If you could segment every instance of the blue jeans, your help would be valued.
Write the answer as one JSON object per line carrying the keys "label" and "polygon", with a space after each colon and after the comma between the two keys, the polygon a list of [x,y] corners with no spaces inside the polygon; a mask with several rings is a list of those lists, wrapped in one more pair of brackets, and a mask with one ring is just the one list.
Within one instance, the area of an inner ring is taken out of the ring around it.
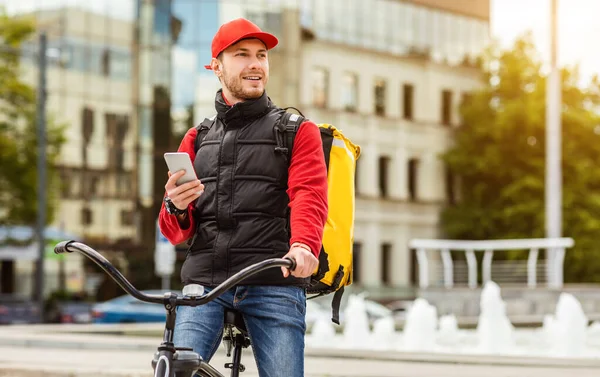
{"label": "blue jeans", "polygon": [[306,328],[305,316],[306,310],[306,296],[304,288],[288,286],[240,286],[224,293],[219,297],[205,305],[194,307],[183,306],[178,308],[174,337],[175,346],[192,348],[196,352],[208,363],[221,343],[223,330],[224,308],[236,309],[242,313],[251,341],[254,354],[260,377],[304,377],[304,340]]}

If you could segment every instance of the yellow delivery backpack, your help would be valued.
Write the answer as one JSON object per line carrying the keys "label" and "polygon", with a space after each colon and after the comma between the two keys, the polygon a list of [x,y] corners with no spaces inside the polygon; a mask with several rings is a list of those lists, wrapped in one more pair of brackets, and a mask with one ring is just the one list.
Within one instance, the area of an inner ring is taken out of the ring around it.
{"label": "yellow delivery backpack", "polygon": [[[360,147],[352,143],[339,129],[329,124],[317,124],[320,130],[324,155],[328,173],[328,214],[322,242],[322,248],[319,255],[319,266],[311,278],[311,283],[307,293],[315,295],[311,298],[334,293],[332,304],[332,321],[339,325],[339,309],[344,288],[352,283],[355,198],[355,180],[356,162],[360,155]],[[299,127],[306,119],[301,115],[290,113],[286,111],[276,125],[275,130],[278,147],[275,150],[281,153],[290,161],[295,136]]]}

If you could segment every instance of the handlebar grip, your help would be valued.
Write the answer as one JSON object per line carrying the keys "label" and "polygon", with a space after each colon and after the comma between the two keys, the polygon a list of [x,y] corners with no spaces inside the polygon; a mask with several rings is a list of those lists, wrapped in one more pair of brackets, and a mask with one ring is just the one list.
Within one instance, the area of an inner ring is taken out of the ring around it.
{"label": "handlebar grip", "polygon": [[290,257],[286,257],[285,259],[287,259],[291,261],[291,266],[289,268],[290,271],[294,271],[296,268],[296,264],[297,266],[295,259]]}
{"label": "handlebar grip", "polygon": [[68,241],[62,241],[57,244],[54,249],[55,254],[62,254],[68,252],[73,252],[70,250],[68,250],[68,245],[74,242],[76,242],[72,240]]}

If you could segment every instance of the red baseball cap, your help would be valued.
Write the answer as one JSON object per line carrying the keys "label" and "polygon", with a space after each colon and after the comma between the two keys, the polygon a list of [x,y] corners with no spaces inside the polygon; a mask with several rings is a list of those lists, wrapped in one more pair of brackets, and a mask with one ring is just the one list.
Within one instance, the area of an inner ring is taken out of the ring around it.
{"label": "red baseball cap", "polygon": [[[246,19],[242,18],[238,18],[222,25],[214,36],[212,43],[212,58],[215,58],[223,51],[240,40],[248,38],[256,38],[262,41],[266,46],[268,51],[273,48],[278,44],[278,39],[273,35],[262,31],[257,25]],[[205,68],[210,70],[212,69],[210,65],[205,65]]]}

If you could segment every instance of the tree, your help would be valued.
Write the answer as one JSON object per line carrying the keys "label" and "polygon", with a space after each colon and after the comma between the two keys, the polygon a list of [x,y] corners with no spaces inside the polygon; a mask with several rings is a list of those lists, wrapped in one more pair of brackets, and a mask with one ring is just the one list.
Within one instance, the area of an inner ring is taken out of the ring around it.
{"label": "tree", "polygon": [[[34,32],[34,25],[31,20],[20,17],[10,17],[0,7],[0,167],[0,218],[0,224],[12,224],[35,225],[37,213],[37,146],[36,119],[36,91],[21,80],[21,54],[23,43],[32,37]],[[47,130],[47,160],[48,194],[47,223],[51,222],[56,204],[57,194],[58,173],[56,166],[61,145],[65,142],[63,134],[63,127],[48,121]]]}
{"label": "tree", "polygon": [[[545,102],[546,78],[530,37],[526,35],[514,43],[513,49],[503,51],[493,46],[484,55],[480,63],[485,86],[471,94],[460,108],[463,124],[456,130],[454,145],[443,157],[451,173],[459,178],[461,201],[445,209],[442,215],[443,228],[448,237],[466,239],[496,239],[545,237],[544,185],[545,181]],[[580,87],[577,67],[562,69],[562,99],[563,235],[575,238],[575,247],[567,251],[565,259],[565,281],[600,282],[600,245],[596,241],[600,233],[600,169],[596,168],[600,160],[600,117],[597,111],[600,103],[600,80],[596,77],[584,88]],[[507,258],[526,258],[526,253],[506,253]]]}

